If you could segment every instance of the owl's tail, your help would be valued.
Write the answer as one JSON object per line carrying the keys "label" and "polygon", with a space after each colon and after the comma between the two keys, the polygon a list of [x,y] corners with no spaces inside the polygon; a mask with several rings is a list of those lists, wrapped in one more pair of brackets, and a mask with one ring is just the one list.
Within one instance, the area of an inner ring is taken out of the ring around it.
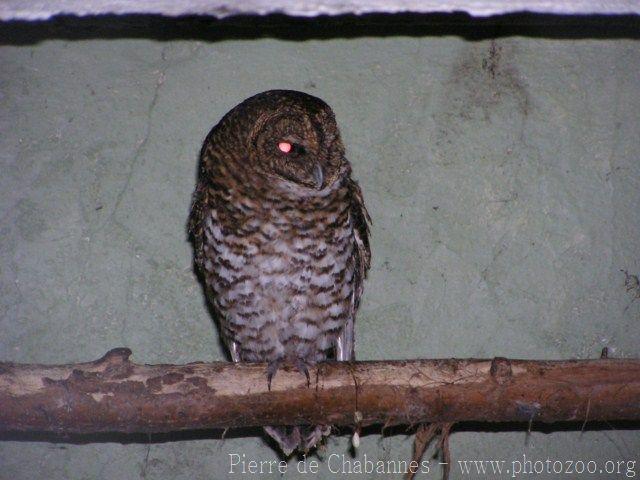
{"label": "owl's tail", "polygon": [[331,426],[281,426],[275,427],[271,426],[267,426],[263,428],[278,444],[285,456],[288,457],[296,450],[306,453],[313,449],[320,442],[326,437],[330,435],[331,430]]}

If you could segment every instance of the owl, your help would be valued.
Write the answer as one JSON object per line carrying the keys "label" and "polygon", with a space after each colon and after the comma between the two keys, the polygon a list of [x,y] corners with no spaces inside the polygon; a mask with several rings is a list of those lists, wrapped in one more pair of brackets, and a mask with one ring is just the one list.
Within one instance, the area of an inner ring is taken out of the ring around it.
{"label": "owl", "polygon": [[[234,362],[268,362],[266,374],[269,385],[282,362],[292,363],[309,378],[308,368],[324,360],[354,361],[354,321],[363,291],[363,283],[370,265],[369,218],[358,183],[353,178],[333,112],[325,102],[305,93],[286,90],[271,90],[250,97],[229,111],[207,136],[201,151],[199,172],[188,225],[194,248],[194,261],[219,326],[221,336]],[[294,426],[290,427],[265,427],[266,432],[277,442],[287,457],[294,451],[307,452],[330,433],[330,426]]]}

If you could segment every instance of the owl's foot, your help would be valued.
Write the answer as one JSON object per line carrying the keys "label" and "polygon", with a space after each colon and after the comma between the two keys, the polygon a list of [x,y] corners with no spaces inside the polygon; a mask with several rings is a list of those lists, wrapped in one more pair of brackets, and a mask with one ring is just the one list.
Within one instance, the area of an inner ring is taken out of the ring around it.
{"label": "owl's foot", "polygon": [[[269,362],[267,369],[268,390],[271,391],[271,386],[272,380],[275,376],[278,370],[283,363],[284,359],[280,358]],[[304,374],[306,378],[307,382],[307,387],[311,386],[310,385],[310,380],[309,367],[315,364],[307,362],[301,358],[296,358],[294,361],[294,365],[298,371]]]}
{"label": "owl's foot", "polygon": [[269,362],[267,369],[267,374],[268,388],[269,392],[271,390],[271,386],[272,380],[275,375],[280,367],[284,359],[280,358]]}

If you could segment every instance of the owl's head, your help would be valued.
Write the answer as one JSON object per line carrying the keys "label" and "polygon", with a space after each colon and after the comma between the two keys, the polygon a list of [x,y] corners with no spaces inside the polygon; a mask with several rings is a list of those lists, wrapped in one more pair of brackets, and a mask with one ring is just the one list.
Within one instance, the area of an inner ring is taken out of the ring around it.
{"label": "owl's head", "polygon": [[269,181],[284,180],[309,189],[320,190],[332,185],[344,172],[348,165],[344,157],[344,149],[332,110],[326,103],[315,97],[301,92],[286,90],[272,90],[258,94],[244,101],[233,110],[242,126],[241,131],[236,131],[246,150],[244,157],[255,171]]}

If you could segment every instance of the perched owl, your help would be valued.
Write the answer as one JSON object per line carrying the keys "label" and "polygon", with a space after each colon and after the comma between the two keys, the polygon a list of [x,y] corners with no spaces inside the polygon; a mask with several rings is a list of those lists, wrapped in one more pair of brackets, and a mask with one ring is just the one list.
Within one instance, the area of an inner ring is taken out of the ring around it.
{"label": "perched owl", "polygon": [[[284,90],[272,90],[250,97],[227,113],[208,135],[201,150],[200,168],[189,220],[189,231],[193,240],[195,261],[220,326],[221,334],[233,361],[268,362],[267,376],[269,384],[282,361],[291,362],[308,377],[308,366],[324,360],[350,361],[354,359],[354,321],[363,289],[363,281],[370,266],[369,219],[359,186],[351,177],[351,167],[347,159],[333,112],[322,100],[301,92]],[[297,449],[305,453],[331,432],[328,426],[296,427],[265,427],[287,456]]]}

